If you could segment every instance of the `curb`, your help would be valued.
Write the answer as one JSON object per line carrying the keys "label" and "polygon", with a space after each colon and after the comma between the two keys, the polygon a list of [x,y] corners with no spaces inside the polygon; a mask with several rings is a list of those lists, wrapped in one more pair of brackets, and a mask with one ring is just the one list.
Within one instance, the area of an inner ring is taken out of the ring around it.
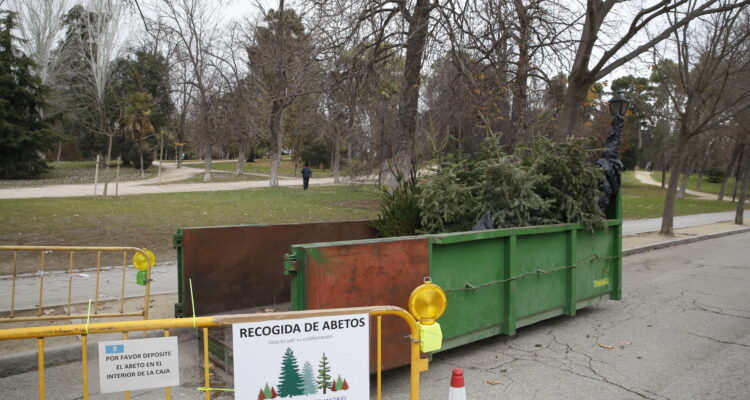
{"label": "curb", "polygon": [[734,230],[709,234],[700,235],[693,237],[672,240],[628,249],[622,251],[622,257],[639,254],[654,250],[662,249],[674,246],[686,244],[723,237],[726,236],[750,232],[750,227],[747,227]]}

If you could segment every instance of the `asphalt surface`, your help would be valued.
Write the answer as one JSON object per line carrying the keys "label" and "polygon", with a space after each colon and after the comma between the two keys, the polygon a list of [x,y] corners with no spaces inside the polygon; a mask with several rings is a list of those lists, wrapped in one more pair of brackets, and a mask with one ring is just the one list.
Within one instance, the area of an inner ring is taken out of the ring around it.
{"label": "asphalt surface", "polygon": [[[465,369],[467,399],[641,399],[670,400],[685,399],[750,399],[750,259],[748,250],[750,232],[646,253],[624,258],[623,300],[606,302],[579,311],[576,317],[560,317],[520,329],[514,337],[499,336],[435,355],[429,371],[422,374],[422,399],[447,398],[452,368]],[[407,371],[401,369],[384,376],[384,399],[405,399],[408,380]]]}

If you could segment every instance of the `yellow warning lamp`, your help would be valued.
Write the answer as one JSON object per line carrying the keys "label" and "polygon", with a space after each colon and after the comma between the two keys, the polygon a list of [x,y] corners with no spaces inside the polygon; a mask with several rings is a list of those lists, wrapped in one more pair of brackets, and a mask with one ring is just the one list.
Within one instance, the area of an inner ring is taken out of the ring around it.
{"label": "yellow warning lamp", "polygon": [[440,326],[436,321],[445,311],[447,304],[447,299],[443,290],[437,285],[433,284],[430,278],[426,277],[423,284],[413,290],[408,302],[410,314],[415,318],[420,329],[420,350],[425,353],[438,350],[442,347],[442,332]]}
{"label": "yellow warning lamp", "polygon": [[137,251],[133,256],[132,260],[135,267],[137,269],[140,271],[145,271],[150,268],[154,266],[155,262],[155,256],[153,252],[149,250],[143,250],[143,252]]}

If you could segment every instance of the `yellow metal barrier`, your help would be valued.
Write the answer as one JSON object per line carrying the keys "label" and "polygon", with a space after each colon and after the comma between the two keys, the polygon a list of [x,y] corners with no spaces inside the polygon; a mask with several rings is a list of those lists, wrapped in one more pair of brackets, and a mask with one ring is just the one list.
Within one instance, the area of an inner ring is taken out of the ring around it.
{"label": "yellow metal barrier", "polygon": [[[410,360],[410,400],[419,400],[419,374],[428,369],[428,359],[420,357],[420,331],[417,323],[410,313],[398,307],[392,306],[373,306],[339,309],[300,311],[254,314],[228,315],[174,319],[125,321],[102,323],[6,329],[0,331],[0,340],[38,339],[39,400],[45,399],[44,348],[45,338],[50,337],[81,335],[82,375],[82,399],[88,399],[87,337],[93,334],[114,333],[121,332],[124,340],[128,338],[128,331],[143,331],[164,330],[164,336],[169,336],[169,329],[198,328],[202,331],[204,387],[206,400],[211,398],[210,368],[208,347],[209,341],[208,329],[212,327],[229,326],[233,324],[264,321],[367,313],[377,319],[377,399],[382,399],[382,358],[381,317],[389,315],[399,317],[409,325],[410,333]],[[170,399],[170,388],[165,389],[165,399]],[[129,399],[129,393],[125,391],[125,398]]]}
{"label": "yellow metal barrier", "polygon": [[[0,323],[5,322],[56,320],[78,319],[85,318],[138,317],[148,319],[151,275],[150,267],[146,271],[146,280],[144,288],[144,306],[143,311],[125,312],[125,286],[126,270],[128,266],[128,253],[134,254],[139,253],[148,260],[148,254],[142,249],[134,247],[92,247],[70,246],[0,246],[0,252],[12,252],[12,279],[9,317],[0,318]],[[64,315],[44,315],[44,280],[46,263],[45,258],[46,254],[57,251],[69,253],[68,264],[68,283],[67,310]],[[38,282],[39,293],[36,316],[22,317],[16,316],[16,295],[18,252],[39,252],[39,277]],[[73,273],[75,262],[75,255],[82,252],[87,252],[96,254],[96,285],[93,303],[93,308],[88,314],[75,314],[71,312],[73,283]],[[102,268],[102,253],[122,253],[122,272],[120,285],[121,289],[119,299],[119,313],[99,313],[100,287],[100,279]]]}

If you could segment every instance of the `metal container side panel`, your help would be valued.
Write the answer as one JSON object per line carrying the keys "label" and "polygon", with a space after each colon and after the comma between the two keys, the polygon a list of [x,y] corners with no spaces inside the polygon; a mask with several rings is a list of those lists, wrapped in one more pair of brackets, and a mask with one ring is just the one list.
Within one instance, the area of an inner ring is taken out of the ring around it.
{"label": "metal container side panel", "polygon": [[[428,274],[427,238],[402,240],[370,241],[341,245],[336,243],[329,245],[295,246],[292,252],[298,259],[298,270],[293,283],[296,296],[304,296],[304,304],[293,301],[293,309],[319,309],[379,305],[394,305],[407,309],[409,296]],[[383,369],[389,369],[409,364],[409,330],[407,325],[397,318],[383,317],[382,322]],[[376,343],[373,339],[371,343],[371,370],[375,371],[376,353]],[[371,318],[371,337],[376,338],[376,319]],[[296,284],[304,282],[304,291]]]}
{"label": "metal container side panel", "polygon": [[499,284],[473,289],[467,286],[477,287],[490,282],[500,281],[505,278],[504,266],[508,255],[507,244],[509,237],[483,239],[447,244],[433,244],[431,251],[430,276],[434,282],[446,291],[448,307],[439,321],[444,337],[443,350],[459,346],[486,337],[501,333],[506,308],[505,285]]}
{"label": "metal container side panel", "polygon": [[179,295],[184,315],[192,315],[189,282],[191,278],[198,313],[202,315],[249,309],[260,306],[288,302],[290,298],[289,279],[280,267],[284,255],[292,244],[373,238],[374,234],[367,221],[349,221],[322,223],[215,227],[182,229],[182,248],[178,250],[178,260],[182,260],[182,286],[184,290]]}
{"label": "metal container side panel", "polygon": [[515,306],[519,326],[524,326],[523,319],[549,311],[556,310],[561,314],[566,303],[566,277],[568,264],[567,255],[567,239],[568,231],[561,232],[529,235],[519,235],[517,241],[518,263],[514,270],[514,276],[527,275],[517,280],[517,288],[518,294]]}
{"label": "metal container side panel", "polygon": [[614,287],[612,276],[616,271],[612,268],[614,260],[614,241],[617,234],[616,229],[610,228],[606,232],[600,231],[592,232],[584,230],[578,230],[577,260],[575,272],[575,294],[578,302],[594,298],[611,293]]}

